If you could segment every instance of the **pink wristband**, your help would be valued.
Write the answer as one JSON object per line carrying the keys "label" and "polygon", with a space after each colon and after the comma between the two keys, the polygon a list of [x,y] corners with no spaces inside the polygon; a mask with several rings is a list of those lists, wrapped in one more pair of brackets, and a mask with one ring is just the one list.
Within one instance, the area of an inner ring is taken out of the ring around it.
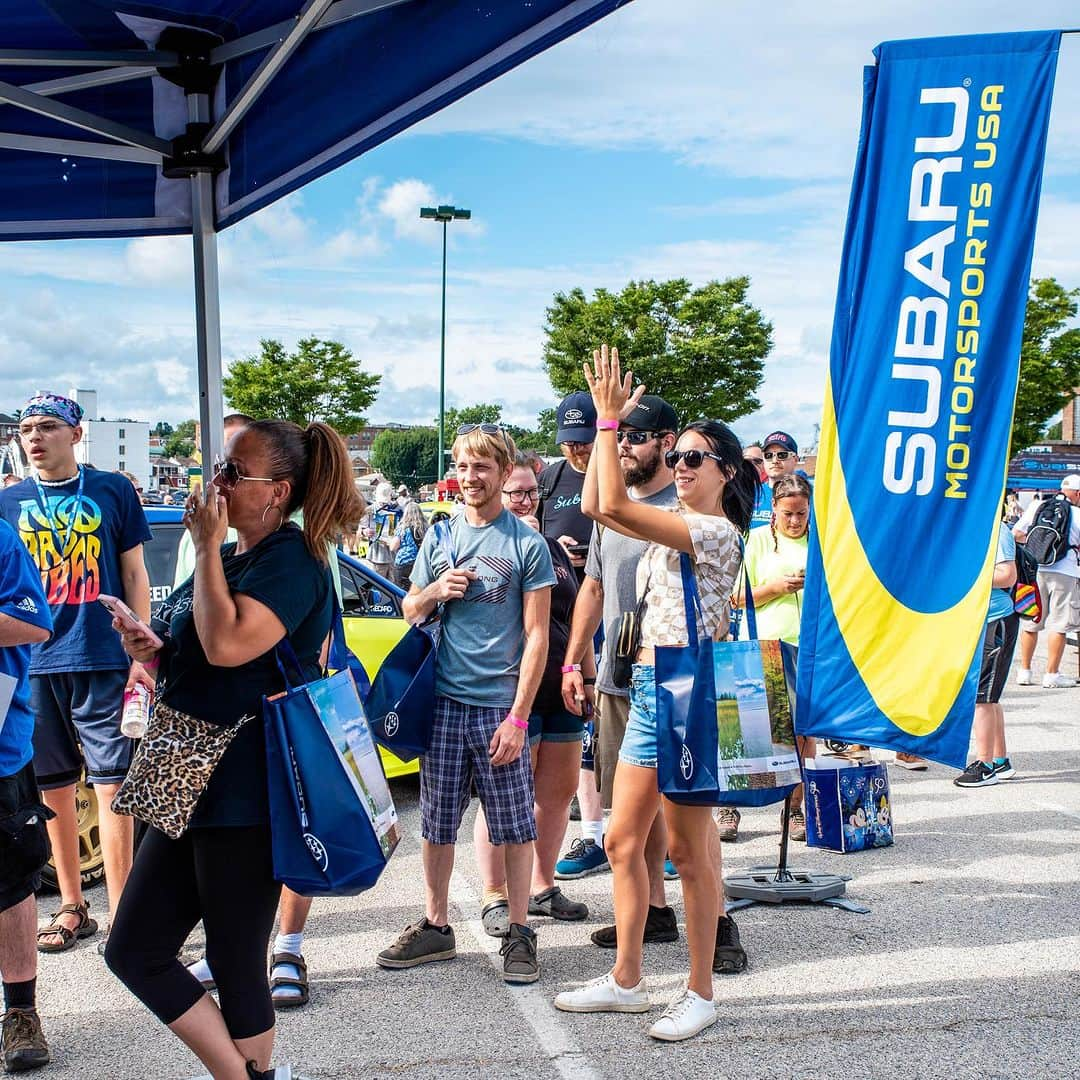
{"label": "pink wristband", "polygon": [[561,667],[561,673],[564,674],[581,671],[581,664],[568,664]]}
{"label": "pink wristband", "polygon": [[506,719],[510,721],[515,727],[521,730],[527,730],[529,725],[526,721],[523,721],[511,713],[508,713]]}
{"label": "pink wristband", "polygon": [[617,431],[620,423],[618,419],[598,419],[596,422],[596,426],[597,430],[604,430]]}

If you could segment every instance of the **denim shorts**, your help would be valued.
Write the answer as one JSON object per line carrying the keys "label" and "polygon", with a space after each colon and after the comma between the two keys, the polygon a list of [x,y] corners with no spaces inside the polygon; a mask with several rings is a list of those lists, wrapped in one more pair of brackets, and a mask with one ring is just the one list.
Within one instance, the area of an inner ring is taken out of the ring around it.
{"label": "denim shorts", "polygon": [[626,764],[655,769],[657,764],[656,703],[655,670],[653,665],[634,663],[632,667],[630,686],[630,701],[629,716],[618,759]]}

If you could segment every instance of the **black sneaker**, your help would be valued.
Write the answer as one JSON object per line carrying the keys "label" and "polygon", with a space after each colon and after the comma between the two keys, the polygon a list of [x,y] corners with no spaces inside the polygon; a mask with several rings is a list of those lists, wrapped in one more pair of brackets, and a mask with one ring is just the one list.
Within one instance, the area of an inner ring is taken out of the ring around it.
{"label": "black sneaker", "polygon": [[981,761],[977,760],[969,764],[960,776],[956,777],[953,782],[956,786],[967,787],[991,786],[998,783],[998,776],[993,765],[988,765]]}
{"label": "black sneaker", "polygon": [[5,1012],[2,1019],[2,1033],[0,1037],[5,1071],[11,1073],[42,1067],[50,1062],[50,1053],[36,1009],[24,1009],[12,1007]]}
{"label": "black sneaker", "polygon": [[995,776],[1000,780],[1006,780],[1015,777],[1015,770],[1011,764],[1011,760],[1007,757],[1000,763],[995,762],[993,765]]}
{"label": "black sneaker", "polygon": [[404,969],[427,963],[451,959],[456,956],[456,943],[453,928],[448,926],[443,931],[430,924],[426,918],[415,924],[406,927],[394,944],[380,952],[375,960],[379,967],[390,969]]}
{"label": "black sneaker", "polygon": [[539,979],[540,971],[537,956],[536,933],[526,926],[511,923],[500,949],[500,954],[503,958],[504,982],[518,984],[533,983]]}
{"label": "black sneaker", "polygon": [[[670,906],[660,907],[649,905],[643,936],[643,943],[669,943],[678,940],[679,934],[675,914]],[[617,948],[617,931],[614,925],[599,929],[590,935],[593,943],[602,948]]]}
{"label": "black sneaker", "polygon": [[259,1070],[255,1062],[248,1062],[246,1066],[249,1080],[293,1080],[293,1069],[289,1065],[273,1067],[267,1070]]}
{"label": "black sneaker", "polygon": [[723,915],[718,919],[716,940],[714,951],[713,972],[719,974],[739,974],[747,969],[747,954],[741,945],[739,931],[733,919],[727,915]]}

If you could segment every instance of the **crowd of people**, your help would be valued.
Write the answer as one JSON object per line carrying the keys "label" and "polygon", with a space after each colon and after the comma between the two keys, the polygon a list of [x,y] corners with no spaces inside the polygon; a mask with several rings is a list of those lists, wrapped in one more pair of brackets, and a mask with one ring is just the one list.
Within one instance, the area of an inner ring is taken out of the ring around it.
{"label": "crowd of people", "polygon": [[[543,469],[499,424],[463,424],[451,448],[464,505],[437,531],[406,492],[382,485],[368,508],[357,493],[344,443],[330,427],[227,417],[225,453],[205,490],[189,493],[174,589],[152,620],[142,546],[151,536],[134,487],[126,478],[76,464],[82,409],[58,394],[37,393],[20,412],[20,435],[34,475],[0,491],[0,690],[11,696],[0,736],[0,967],[4,991],[3,1055],[10,1072],[43,1066],[50,1056],[35,998],[37,952],[62,952],[95,935],[110,970],[221,1080],[287,1076],[271,1066],[276,1009],[303,1006],[311,997],[302,938],[311,903],[274,881],[261,701],[285,688],[274,650],[287,640],[309,680],[324,670],[337,586],[335,543],[355,535],[375,567],[407,590],[403,613],[411,624],[441,615],[431,740],[419,773],[425,907],[374,960],[389,972],[456,957],[449,893],[459,829],[471,799],[480,798],[471,836],[483,890],[482,927],[501,942],[503,978],[514,985],[539,980],[542,956],[530,917],[580,922],[590,909],[572,894],[575,879],[611,871],[614,923],[591,932],[592,943],[615,954],[610,969],[554,997],[555,1008],[575,1013],[647,1013],[642,946],[680,937],[667,882],[680,878],[689,961],[687,983],[648,1030],[659,1041],[688,1039],[718,1021],[714,976],[744,972],[748,955],[723,901],[720,843],[738,840],[739,810],[678,804],[658,793],[655,648],[686,645],[694,630],[715,640],[747,634],[741,611],[752,596],[760,635],[798,646],[812,497],[793,436],[778,430],[745,447],[717,420],[681,422],[673,407],[623,372],[617,350],[603,346],[582,371],[588,389],[568,395],[556,410],[562,460]],[[975,760],[955,782],[978,787],[1012,776],[999,701],[1020,627],[1009,590],[1016,579],[1015,545],[1033,525],[1028,514],[1000,527],[975,714]],[[1080,479],[1079,475],[1061,484],[1072,513],[1072,561],[1040,570],[1050,657],[1044,686],[1076,685],[1059,671],[1066,633],[1080,627]],[[132,762],[133,744],[120,730],[121,702],[138,685],[154,695],[154,725],[190,748],[191,771],[163,778]],[[82,892],[73,785],[84,771],[97,794],[110,923],[103,934]],[[56,913],[38,929],[34,895],[50,849],[61,897]],[[139,826],[112,805],[149,798],[166,825]],[[791,838],[807,838],[800,787],[784,805]],[[206,956],[186,967],[177,956],[201,921]],[[96,599],[119,597],[149,629],[115,619]],[[1020,684],[1028,686],[1036,632],[1021,634]],[[701,604],[683,604],[682,557],[688,555]],[[581,832],[560,856],[575,795]],[[622,629],[632,611],[637,635],[627,651]],[[815,742],[799,737],[800,755],[814,756]]]}

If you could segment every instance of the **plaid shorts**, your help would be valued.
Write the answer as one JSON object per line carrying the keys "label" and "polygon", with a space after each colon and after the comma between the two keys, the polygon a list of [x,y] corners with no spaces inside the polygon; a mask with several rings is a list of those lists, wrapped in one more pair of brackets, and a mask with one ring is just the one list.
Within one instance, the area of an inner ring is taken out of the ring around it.
{"label": "plaid shorts", "polygon": [[423,837],[432,844],[455,844],[461,820],[470,799],[474,783],[485,812],[491,844],[495,845],[528,843],[536,839],[533,780],[528,743],[517,760],[504,766],[491,767],[488,747],[496,729],[506,717],[507,709],[469,705],[444,697],[436,697],[431,742],[421,764],[420,801]]}

